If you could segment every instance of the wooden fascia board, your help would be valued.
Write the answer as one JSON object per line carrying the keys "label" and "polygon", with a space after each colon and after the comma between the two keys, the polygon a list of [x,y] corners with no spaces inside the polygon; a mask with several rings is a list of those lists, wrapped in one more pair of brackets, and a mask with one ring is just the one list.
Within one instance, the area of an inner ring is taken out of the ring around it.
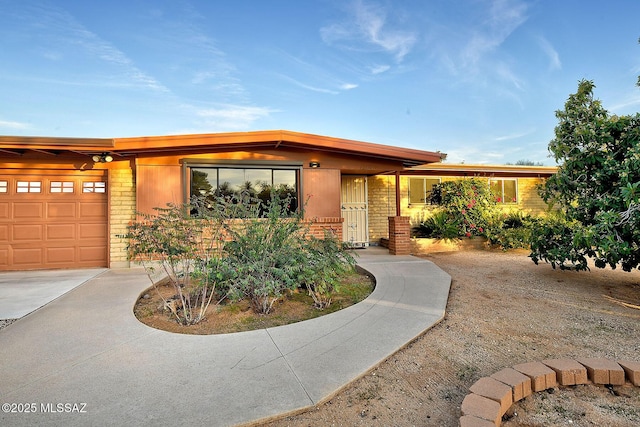
{"label": "wooden fascia board", "polygon": [[415,167],[403,173],[407,175],[434,175],[457,176],[484,176],[488,177],[492,176],[537,177],[547,177],[557,173],[557,167],[535,166],[488,165],[450,164],[434,164],[432,165],[424,165]]}
{"label": "wooden fascia board", "polygon": [[0,148],[5,149],[37,150],[42,151],[72,151],[76,150],[89,151],[104,151],[114,147],[114,140],[101,138],[76,138],[54,137],[35,137],[13,136],[0,136]]}
{"label": "wooden fascia board", "polygon": [[397,160],[410,165],[416,165],[441,161],[442,155],[438,153],[336,138],[288,131],[276,130],[278,131],[262,131],[212,134],[192,135],[177,135],[150,137],[127,138],[115,139],[116,146],[115,150],[123,152],[166,151],[170,150],[177,151],[181,149],[193,149],[198,147],[237,148],[261,148],[266,147],[279,148],[285,146],[318,150],[349,153],[357,155]]}

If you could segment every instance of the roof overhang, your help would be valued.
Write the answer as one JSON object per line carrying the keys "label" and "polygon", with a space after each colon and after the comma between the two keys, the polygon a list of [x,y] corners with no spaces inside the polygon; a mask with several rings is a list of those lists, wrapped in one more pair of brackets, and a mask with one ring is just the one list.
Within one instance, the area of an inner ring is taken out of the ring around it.
{"label": "roof overhang", "polygon": [[56,155],[66,151],[81,153],[85,154],[112,150],[115,144],[113,139],[99,138],[79,138],[57,137],[8,136],[0,136],[0,152],[19,156],[24,154],[29,151],[37,152],[50,155]]}
{"label": "roof overhang", "polygon": [[159,136],[116,139],[116,150],[124,155],[163,152],[167,153],[181,151],[195,150],[200,151],[207,148],[217,151],[291,148],[340,153],[372,158],[397,161],[401,162],[406,167],[441,161],[445,156],[440,153],[378,144],[372,143],[282,130],[205,134]]}
{"label": "roof overhang", "polygon": [[508,165],[488,165],[466,164],[453,164],[439,163],[437,164],[428,164],[415,167],[403,172],[403,174],[414,175],[423,175],[428,174],[432,175],[459,176],[485,176],[489,177],[493,176],[500,177],[549,177],[557,172],[557,167],[551,166],[530,166]]}
{"label": "roof overhang", "polygon": [[120,156],[159,155],[168,155],[191,152],[248,150],[289,148],[337,153],[367,158],[374,158],[401,163],[406,168],[441,161],[447,156],[441,153],[371,143],[282,130],[202,134],[156,136],[106,139],[94,138],[68,138],[0,136],[0,152],[18,155],[23,154],[27,151],[39,151],[51,154],[67,151],[91,155],[105,151]]}

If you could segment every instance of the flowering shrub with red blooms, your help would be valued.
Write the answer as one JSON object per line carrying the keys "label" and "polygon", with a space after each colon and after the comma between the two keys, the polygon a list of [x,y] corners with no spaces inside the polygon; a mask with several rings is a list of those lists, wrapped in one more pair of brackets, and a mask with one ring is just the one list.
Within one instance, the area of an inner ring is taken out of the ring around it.
{"label": "flowering shrub with red blooms", "polygon": [[473,178],[460,180],[443,182],[434,187],[431,199],[432,204],[437,204],[442,207],[450,224],[455,224],[458,229],[458,236],[470,238],[476,236],[484,236],[486,230],[489,225],[491,218],[495,216],[496,206],[496,200],[490,189],[488,181]]}

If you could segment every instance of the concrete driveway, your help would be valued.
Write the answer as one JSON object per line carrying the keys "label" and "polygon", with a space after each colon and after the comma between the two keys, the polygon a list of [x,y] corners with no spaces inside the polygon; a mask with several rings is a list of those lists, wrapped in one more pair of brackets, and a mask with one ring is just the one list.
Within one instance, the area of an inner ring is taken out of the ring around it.
{"label": "concrete driveway", "polygon": [[73,289],[105,272],[107,268],[96,268],[92,269],[64,270],[45,270],[17,272],[0,272],[0,319],[18,319],[32,312],[58,298]]}
{"label": "concrete driveway", "polygon": [[[183,424],[218,426],[254,425],[262,421],[318,405],[386,359],[441,320],[444,316],[451,280],[450,276],[429,261],[409,256],[389,256],[386,250],[368,250],[360,255],[357,263],[376,277],[377,284],[373,293],[361,303],[319,318],[279,327],[240,333],[206,336],[177,334],[153,329],[139,322],[133,315],[133,304],[142,291],[149,286],[149,280],[140,269],[73,272],[60,272],[60,277],[69,273],[69,287],[85,282],[0,331],[0,426],[101,426],[124,425],[149,426]],[[15,275],[11,283],[16,284],[20,276]]]}

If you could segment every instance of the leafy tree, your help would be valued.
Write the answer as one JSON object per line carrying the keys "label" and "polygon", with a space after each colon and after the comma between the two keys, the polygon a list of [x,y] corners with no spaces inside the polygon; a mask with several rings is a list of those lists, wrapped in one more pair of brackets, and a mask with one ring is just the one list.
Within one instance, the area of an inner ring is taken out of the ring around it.
{"label": "leafy tree", "polygon": [[594,83],[583,79],[579,84],[577,93],[570,95],[563,110],[555,112],[559,122],[555,129],[555,138],[549,143],[549,149],[560,166],[557,173],[548,179],[540,194],[547,203],[554,204],[559,208],[559,213],[538,224],[532,234],[531,257],[534,262],[541,260],[551,263],[553,267],[567,268],[567,262],[580,271],[588,269],[587,258],[593,258],[597,268],[621,266],[625,272],[637,268],[640,263],[640,115],[620,116],[610,115],[593,96]]}

